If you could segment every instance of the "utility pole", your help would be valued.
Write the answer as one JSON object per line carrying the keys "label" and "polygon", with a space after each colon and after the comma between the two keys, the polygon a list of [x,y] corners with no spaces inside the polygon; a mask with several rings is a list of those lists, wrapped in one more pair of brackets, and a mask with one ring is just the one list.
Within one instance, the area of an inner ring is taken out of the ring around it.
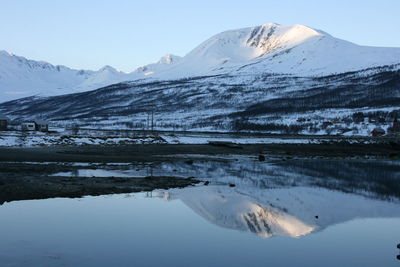
{"label": "utility pole", "polygon": [[154,131],[154,105],[150,105],[150,108],[147,114],[147,129],[148,131],[153,133]]}
{"label": "utility pole", "polygon": [[151,113],[151,131],[154,132],[154,108],[153,106]]}
{"label": "utility pole", "polygon": [[150,128],[150,115],[148,112],[147,114],[146,129],[148,132]]}

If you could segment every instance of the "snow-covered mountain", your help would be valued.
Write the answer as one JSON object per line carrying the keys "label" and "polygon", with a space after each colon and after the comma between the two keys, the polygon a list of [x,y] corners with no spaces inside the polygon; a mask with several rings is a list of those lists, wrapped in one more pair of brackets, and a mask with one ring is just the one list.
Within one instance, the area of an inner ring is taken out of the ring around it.
{"label": "snow-covered mountain", "polygon": [[229,31],[218,34],[205,41],[182,58],[174,55],[165,55],[159,62],[138,68],[130,73],[123,73],[109,66],[104,67],[97,71],[77,70],[71,69],[64,66],[54,66],[48,63],[29,60],[22,57],[12,55],[4,51],[0,51],[0,102],[33,95],[57,95],[91,90],[124,81],[153,78],[160,80],[167,80],[200,76],[224,74],[239,75],[247,74],[254,75],[269,73],[290,74],[300,76],[320,76],[400,63],[400,48],[386,48],[361,46],[335,38],[324,32],[301,25],[283,26],[271,22],[260,26]]}
{"label": "snow-covered mountain", "polygon": [[172,67],[154,74],[154,77],[165,79],[232,73],[250,73],[254,74],[267,73],[286,73],[304,76],[324,75],[359,70],[372,67],[400,63],[400,48],[385,48],[361,46],[335,38],[324,32],[301,25],[283,26],[271,23],[260,26],[224,32],[216,35],[206,41],[193,50]]}
{"label": "snow-covered mountain", "polygon": [[179,60],[179,56],[167,55],[162,58],[157,63],[139,68],[131,73],[125,73],[117,70],[110,66],[105,66],[97,71],[85,70],[77,70],[62,66],[56,66],[46,62],[30,60],[23,57],[14,55],[4,51],[0,51],[0,102],[31,96],[47,96],[60,95],[81,92],[97,89],[102,87],[121,82],[141,78],[143,74],[158,72],[173,64]]}
{"label": "snow-covered mountain", "polygon": [[107,66],[97,71],[81,70],[76,70],[63,66],[55,66],[46,62],[30,60],[23,57],[10,54],[5,51],[0,51],[0,102],[8,100],[35,95],[44,96],[65,94],[91,90],[125,80],[126,74],[119,72],[112,68]]}
{"label": "snow-covered mountain", "polygon": [[156,63],[151,64],[141,67],[137,68],[132,74],[134,75],[138,75],[138,76],[134,78],[140,78],[144,75],[145,76],[150,76],[157,75],[162,72],[169,69],[172,66],[180,62],[182,58],[178,56],[170,54],[168,54],[164,56]]}

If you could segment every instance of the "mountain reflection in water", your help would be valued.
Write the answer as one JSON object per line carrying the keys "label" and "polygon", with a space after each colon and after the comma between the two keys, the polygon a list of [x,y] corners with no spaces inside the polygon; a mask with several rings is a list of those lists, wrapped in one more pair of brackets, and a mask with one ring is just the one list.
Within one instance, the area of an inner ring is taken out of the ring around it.
{"label": "mountain reflection in water", "polygon": [[[362,218],[379,218],[400,217],[400,203],[399,198],[400,172],[398,163],[389,161],[366,161],[354,160],[346,161],[336,160],[332,161],[316,160],[294,160],[289,162],[270,164],[261,164],[249,161],[247,165],[231,161],[223,163],[219,162],[199,162],[191,168],[203,179],[212,181],[210,186],[202,186],[190,188],[160,191],[158,196],[167,200],[174,200],[179,199],[199,215],[208,221],[221,227],[254,233],[262,237],[282,236],[301,237],[336,224]],[[233,183],[237,186],[231,188],[226,185]],[[180,168],[175,164],[172,168]]]}
{"label": "mountain reflection in water", "polygon": [[232,189],[226,186],[210,186],[171,190],[163,192],[158,195],[167,200],[174,200],[179,199],[199,215],[214,224],[226,228],[255,233],[262,237],[283,236],[300,237],[336,224],[356,219],[365,218],[400,217],[400,204],[366,197],[322,188],[302,187],[297,187],[274,189],[238,188]]}
{"label": "mountain reflection in water", "polygon": [[[225,228],[254,233],[265,238],[279,236],[301,237],[326,228],[332,225],[360,218],[400,217],[400,162],[388,160],[340,159],[308,159],[275,157],[263,162],[258,161],[258,157],[240,156],[241,155],[217,156],[181,155],[180,159],[152,163],[112,164],[82,165],[72,171],[52,174],[56,176],[95,177],[121,177],[130,179],[146,176],[193,177],[198,180],[207,182],[208,186],[199,186],[160,191],[156,191],[156,196],[169,200],[179,199],[199,215],[214,224]],[[19,192],[20,199],[24,199],[24,192]]]}

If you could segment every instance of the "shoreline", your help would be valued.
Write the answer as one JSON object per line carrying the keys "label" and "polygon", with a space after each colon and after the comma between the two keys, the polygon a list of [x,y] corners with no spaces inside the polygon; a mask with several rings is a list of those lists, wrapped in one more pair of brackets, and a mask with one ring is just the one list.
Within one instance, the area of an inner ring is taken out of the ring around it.
{"label": "shoreline", "polygon": [[370,144],[360,143],[335,142],[337,143],[305,144],[241,144],[237,147],[219,146],[213,145],[162,144],[124,145],[118,146],[54,146],[32,147],[0,147],[0,162],[101,162],[120,163],[136,161],[138,162],[161,161],[170,160],[171,157],[178,158],[186,158],[191,155],[203,155],[207,156],[226,155],[252,155],[257,156],[261,154],[268,156],[269,155],[303,157],[324,157],[328,158],[343,157],[365,157],[392,158],[396,159],[400,158],[400,145],[397,143],[374,143]]}
{"label": "shoreline", "polygon": [[[121,169],[117,163],[125,164],[144,164],[144,166],[162,163],[181,162],[189,169],[193,162],[204,161],[214,162],[229,161],[241,162],[241,157],[248,157],[254,162],[260,161],[273,162],[281,161],[290,164],[290,160],[308,159],[317,161],[321,159],[329,160],[353,159],[382,160],[400,161],[400,149],[397,143],[391,144],[367,144],[359,143],[353,144],[336,142],[328,144],[271,144],[241,145],[236,147],[216,145],[175,145],[167,144],[108,146],[56,146],[23,148],[25,147],[0,147],[0,206],[5,202],[22,200],[43,199],[60,197],[75,198],[123,193],[147,192],[159,189],[181,188],[194,185],[201,182],[194,177],[190,177],[189,173],[162,172],[157,175],[143,173],[135,177],[101,177],[73,176],[73,171],[77,171],[89,163],[91,169],[103,169],[114,163],[114,168]],[[53,173],[71,173],[71,175],[54,176]]]}

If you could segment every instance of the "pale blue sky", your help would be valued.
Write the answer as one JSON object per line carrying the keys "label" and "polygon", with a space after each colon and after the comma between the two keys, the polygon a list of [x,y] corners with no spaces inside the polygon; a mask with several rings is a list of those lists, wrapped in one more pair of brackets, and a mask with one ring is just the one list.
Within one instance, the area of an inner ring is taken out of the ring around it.
{"label": "pale blue sky", "polygon": [[226,30],[258,25],[269,22],[274,22],[285,25],[302,24],[325,31],[337,37],[360,44],[378,46],[400,46],[400,0],[338,0],[332,1],[310,0],[305,1],[287,0],[234,1],[220,0],[185,1],[173,0],[132,1],[123,0],[0,0],[0,50],[4,50],[33,59],[47,61],[53,64],[60,64],[79,69],[97,69],[108,64],[125,71],[130,71],[139,66],[157,61],[164,54],[171,53],[183,56],[200,43],[213,35]]}

